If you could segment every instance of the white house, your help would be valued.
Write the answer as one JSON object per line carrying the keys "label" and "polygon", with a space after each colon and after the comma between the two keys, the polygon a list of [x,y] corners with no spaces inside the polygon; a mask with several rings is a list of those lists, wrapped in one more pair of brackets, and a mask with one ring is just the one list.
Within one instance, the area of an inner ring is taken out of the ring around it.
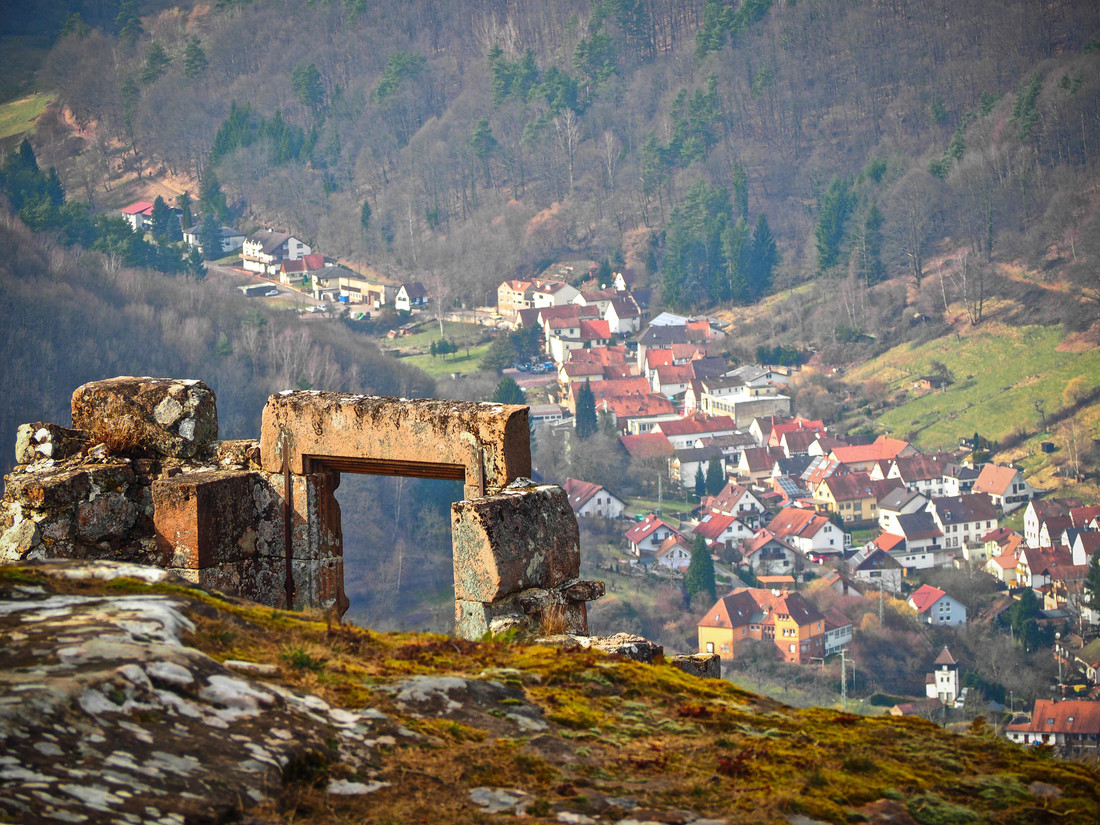
{"label": "white house", "polygon": [[989,495],[980,493],[956,496],[932,498],[927,507],[937,525],[943,534],[943,547],[948,550],[969,550],[982,545],[981,538],[997,525],[998,514]]}
{"label": "white house", "polygon": [[934,671],[926,675],[926,698],[937,699],[945,705],[953,705],[960,694],[959,670],[958,664],[945,645],[942,651],[933,663]]}
{"label": "white house", "polygon": [[282,261],[287,260],[297,260],[312,253],[311,247],[290,234],[264,230],[255,233],[244,240],[242,247],[242,267],[247,270],[269,276],[276,274]]}
{"label": "white house", "polygon": [[633,555],[640,557],[644,555],[654,555],[666,539],[673,535],[678,535],[679,531],[664,522],[656,515],[651,513],[631,527],[625,535]]}
{"label": "white house", "polygon": [[[243,232],[227,226],[219,226],[219,232],[220,246],[218,251],[225,254],[242,247],[246,237]],[[183,239],[190,247],[201,249],[201,223],[183,230]]]}
{"label": "white house", "polygon": [[1013,467],[1007,467],[994,464],[986,464],[981,470],[973,488],[974,493],[986,493],[991,499],[994,505],[1007,513],[1019,508],[1034,497],[1037,491],[1025,480],[1021,472]]}
{"label": "white house", "polygon": [[425,307],[428,303],[428,294],[422,283],[417,282],[403,284],[398,291],[394,301],[395,310],[408,311]]}
{"label": "white house", "polygon": [[938,588],[928,584],[924,584],[913,593],[906,602],[917,611],[919,620],[925,623],[935,625],[962,625],[967,623],[967,610],[963,604]]}
{"label": "white house", "polygon": [[752,538],[755,531],[743,521],[734,516],[714,513],[706,513],[694,528],[694,533],[702,536],[711,544],[721,544],[729,548],[742,541]]}
{"label": "white house", "polygon": [[569,478],[565,480],[564,489],[569,499],[570,505],[578,517],[599,517],[612,519],[621,517],[626,507],[624,502],[601,485]]}

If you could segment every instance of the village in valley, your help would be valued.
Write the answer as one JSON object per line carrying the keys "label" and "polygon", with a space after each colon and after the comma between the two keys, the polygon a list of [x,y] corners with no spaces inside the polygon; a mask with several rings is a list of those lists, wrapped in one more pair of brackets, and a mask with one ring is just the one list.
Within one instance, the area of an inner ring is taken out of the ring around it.
{"label": "village in valley", "polygon": [[[787,388],[799,373],[816,369],[810,352],[777,364],[733,362],[728,356],[732,325],[726,320],[650,311],[651,292],[629,270],[589,261],[558,262],[536,278],[505,280],[497,288],[496,301],[476,308],[439,307],[421,281],[395,284],[361,275],[320,254],[292,234],[262,231],[249,235],[222,226],[220,255],[241,250],[231,269],[250,280],[238,286],[247,297],[273,298],[296,294],[309,300],[303,311],[352,322],[385,317],[388,339],[412,335],[425,325],[466,322],[483,343],[481,369],[503,376],[493,400],[529,404],[536,473],[565,489],[582,528],[582,552],[596,574],[626,582],[627,592],[674,585],[682,594],[698,653],[719,654],[734,680],[743,661],[776,660],[819,680],[839,665],[839,693],[846,708],[857,692],[874,694],[865,711],[920,716],[956,725],[999,716],[1004,735],[1018,742],[1053,745],[1067,753],[1095,753],[1100,739],[1100,569],[1100,506],[1035,489],[1018,467],[990,462],[978,435],[962,434],[953,451],[925,453],[906,440],[886,435],[835,434],[825,421],[800,415]],[[1038,671],[1020,695],[952,646],[952,632],[977,626],[1021,649]],[[905,636],[919,648],[892,652],[910,668],[891,685],[924,681],[925,692],[875,690],[875,662],[860,661],[860,636],[890,624],[883,607],[922,632]],[[611,451],[596,478],[570,476],[586,446]],[[951,379],[941,373],[916,377],[914,392],[946,392]],[[140,202],[122,211],[139,232],[153,205]],[[432,358],[457,349],[442,336],[431,348]],[[200,245],[199,227],[183,228],[185,243]]]}

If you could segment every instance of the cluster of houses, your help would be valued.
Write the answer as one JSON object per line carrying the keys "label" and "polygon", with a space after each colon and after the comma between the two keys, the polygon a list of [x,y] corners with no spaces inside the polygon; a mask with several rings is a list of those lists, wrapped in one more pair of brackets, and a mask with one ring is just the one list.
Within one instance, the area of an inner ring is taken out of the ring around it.
{"label": "cluster of houses", "polygon": [[[425,309],[429,302],[428,292],[421,282],[416,281],[394,285],[366,277],[337,263],[332,259],[315,252],[309,244],[292,234],[266,229],[247,234],[229,226],[220,226],[219,231],[221,256],[240,249],[242,269],[262,277],[309,292],[315,300],[363,306],[370,310],[377,310],[389,304],[399,311],[411,312]],[[143,232],[152,228],[153,203],[138,201],[119,211],[134,232]],[[201,250],[201,224],[182,228],[184,242],[190,247]],[[173,209],[174,214],[182,221],[182,212]],[[267,294],[263,291],[252,291],[245,294]]]}

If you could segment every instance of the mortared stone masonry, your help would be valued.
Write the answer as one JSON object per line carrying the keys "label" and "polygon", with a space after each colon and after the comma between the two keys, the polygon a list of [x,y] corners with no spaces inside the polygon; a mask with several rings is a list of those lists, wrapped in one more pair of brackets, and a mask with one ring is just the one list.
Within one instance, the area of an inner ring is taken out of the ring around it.
{"label": "mortared stone masonry", "polygon": [[349,605],[344,594],[341,513],[335,494],[343,472],[463,479],[466,497],[452,506],[457,633],[469,639],[515,627],[587,633],[586,602],[603,595],[603,583],[579,581],[579,543],[576,519],[561,488],[531,483],[527,407],[425,399],[410,400],[312,391],[288,391],[271,397],[264,409],[260,441],[219,441],[215,393],[201,381],[122,377],[83,385],[72,396],[72,429],[42,422],[20,426],[16,446],[17,468],[8,476],[0,506],[0,562],[58,558],[105,558],[161,566],[193,581],[274,606],[315,607],[342,615]]}

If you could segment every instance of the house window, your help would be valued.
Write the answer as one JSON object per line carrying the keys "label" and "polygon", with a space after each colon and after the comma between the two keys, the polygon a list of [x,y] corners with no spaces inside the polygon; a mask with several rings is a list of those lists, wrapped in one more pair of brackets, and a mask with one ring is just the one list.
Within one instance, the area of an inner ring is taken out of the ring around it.
{"label": "house window", "polygon": [[721,652],[724,653],[729,653],[730,651],[730,646],[727,644],[722,644],[721,647]]}
{"label": "house window", "polygon": [[794,653],[796,650],[796,645],[794,644],[789,644],[788,648],[790,653]]}
{"label": "house window", "polygon": [[709,655],[715,652],[715,651],[713,642],[706,642],[706,651]]}

